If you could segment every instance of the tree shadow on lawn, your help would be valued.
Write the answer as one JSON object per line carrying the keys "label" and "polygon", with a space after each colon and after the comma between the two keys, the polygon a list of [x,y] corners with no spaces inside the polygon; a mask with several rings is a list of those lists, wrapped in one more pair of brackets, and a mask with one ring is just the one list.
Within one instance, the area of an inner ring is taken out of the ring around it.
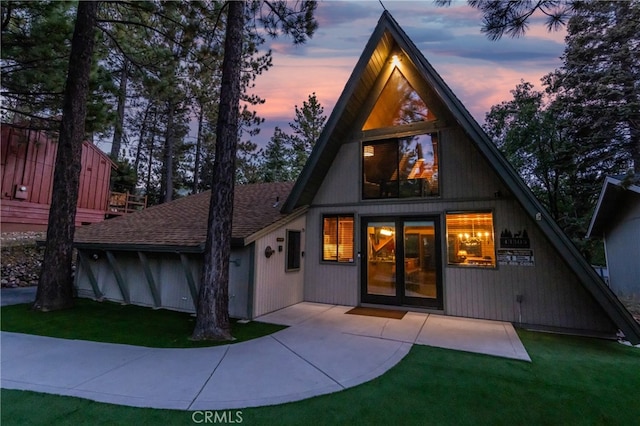
{"label": "tree shadow on lawn", "polygon": [[30,304],[6,306],[0,309],[2,330],[6,331],[54,337],[162,348],[185,348],[206,347],[241,342],[274,333],[287,327],[278,325],[251,321],[245,324],[232,319],[232,334],[236,340],[232,342],[190,341],[190,337],[195,324],[195,317],[188,313],[107,302],[99,302],[86,299],[75,299],[75,306],[71,309],[44,313],[30,310]]}

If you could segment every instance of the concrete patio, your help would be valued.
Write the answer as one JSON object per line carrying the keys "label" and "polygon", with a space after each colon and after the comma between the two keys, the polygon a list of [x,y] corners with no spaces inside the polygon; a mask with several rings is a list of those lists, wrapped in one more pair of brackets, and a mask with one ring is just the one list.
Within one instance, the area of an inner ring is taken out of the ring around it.
{"label": "concrete patio", "polygon": [[98,401],[131,406],[193,410],[230,409],[284,403],[338,391],[369,381],[381,375],[402,360],[413,344],[427,345],[528,361],[529,357],[511,324],[409,312],[401,320],[376,317],[344,314],[352,307],[309,303],[300,303],[261,317],[259,321],[288,325],[288,328],[268,336],[237,344],[197,349],[163,349],[62,339],[2,332],[1,387],[81,397]]}

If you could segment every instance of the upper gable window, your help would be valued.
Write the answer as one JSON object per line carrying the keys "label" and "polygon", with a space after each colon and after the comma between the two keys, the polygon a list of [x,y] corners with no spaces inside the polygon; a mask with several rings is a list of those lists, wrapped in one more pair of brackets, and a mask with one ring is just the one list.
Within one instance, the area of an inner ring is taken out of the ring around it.
{"label": "upper gable window", "polygon": [[396,138],[373,142],[363,143],[362,159],[363,163],[362,194],[362,199],[399,198],[423,197],[439,195],[438,165],[438,133],[431,133],[401,138]]}
{"label": "upper gable window", "polygon": [[362,129],[363,131],[419,122],[436,121],[436,117],[423,100],[410,84],[398,68],[395,68],[377,100]]}

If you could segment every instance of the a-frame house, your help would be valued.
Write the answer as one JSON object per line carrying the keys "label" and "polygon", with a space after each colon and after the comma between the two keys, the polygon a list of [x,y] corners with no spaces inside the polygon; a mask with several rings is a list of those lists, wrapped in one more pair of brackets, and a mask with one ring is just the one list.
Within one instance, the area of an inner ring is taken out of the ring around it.
{"label": "a-frame house", "polygon": [[308,205],[305,240],[304,301],[349,305],[394,305],[457,316],[507,321],[527,327],[595,335],[613,335],[620,329],[631,343],[640,343],[640,327],[567,238],[458,99],[388,12],[384,12],[346,85],[309,160],[282,209],[286,213]]}
{"label": "a-frame house", "polygon": [[[619,330],[634,344],[640,343],[640,327],[542,207],[457,98],[387,11],[383,13],[297,182],[236,186],[229,290],[231,315],[241,318],[254,318],[302,301],[347,305],[380,305],[465,317],[506,321],[529,328],[614,337]],[[194,312],[206,232],[208,194],[203,193],[77,230],[75,240],[80,262],[75,278],[79,296]]]}

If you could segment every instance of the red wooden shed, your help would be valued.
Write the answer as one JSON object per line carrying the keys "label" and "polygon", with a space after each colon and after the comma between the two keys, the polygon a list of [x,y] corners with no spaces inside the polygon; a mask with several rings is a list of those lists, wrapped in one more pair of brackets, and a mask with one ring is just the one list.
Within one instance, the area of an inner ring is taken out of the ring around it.
{"label": "red wooden shed", "polygon": [[[30,129],[3,123],[1,130],[0,172],[1,182],[0,205],[0,223],[3,231],[46,230],[50,205],[57,146],[57,136],[46,131]],[[76,225],[99,222],[105,219],[109,201],[109,189],[111,170],[116,166],[104,152],[85,140],[82,147],[82,162]]]}

